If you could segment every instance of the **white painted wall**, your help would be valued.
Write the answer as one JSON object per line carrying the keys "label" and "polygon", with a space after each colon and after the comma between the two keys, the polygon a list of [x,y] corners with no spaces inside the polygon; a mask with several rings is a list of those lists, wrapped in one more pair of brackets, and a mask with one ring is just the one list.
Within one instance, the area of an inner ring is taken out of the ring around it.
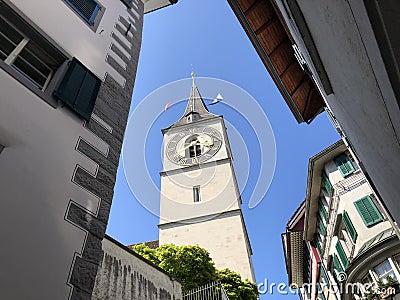
{"label": "white painted wall", "polygon": [[[85,237],[85,233],[64,219],[69,201],[74,200],[92,213],[97,214],[99,198],[79,187],[71,181],[76,163],[95,175],[98,165],[74,150],[80,136],[107,156],[109,146],[103,141],[83,127],[83,121],[67,108],[53,108],[1,69],[0,70],[0,144],[6,146],[0,155],[0,176],[2,235],[0,280],[2,288],[2,299],[67,299],[70,291],[67,282],[74,255],[81,253]],[[110,34],[119,14],[128,17],[126,6],[119,1],[105,0],[101,2],[107,7],[99,28],[106,30],[101,35],[93,32],[61,1],[24,1],[16,0],[12,2],[70,55],[75,56],[101,78],[107,72],[118,78],[105,61],[110,43]]]}
{"label": "white painted wall", "polygon": [[165,226],[160,231],[159,239],[160,245],[172,243],[178,245],[198,245],[208,250],[214,262],[217,269],[221,269],[228,268],[240,274],[243,279],[248,279],[255,282],[254,272],[251,261],[250,245],[246,237],[245,226],[239,212],[222,215],[199,223],[193,223],[189,225],[181,224],[173,224]]}
{"label": "white painted wall", "polygon": [[[354,202],[366,196],[371,196],[372,198],[374,194],[368,182],[367,181],[359,186],[339,196],[340,195],[334,197],[338,197],[338,203],[337,214],[342,214],[344,210],[347,212],[358,234],[355,245],[353,257],[357,255],[358,250],[369,240],[386,229],[391,228],[390,222],[386,219],[381,222],[369,227],[366,226],[363,221],[354,204]],[[345,178],[341,174],[333,160],[326,163],[324,168],[334,188],[349,186],[349,181],[356,177],[360,179],[360,175],[364,178],[361,172],[353,162],[353,165],[357,170],[353,173]],[[337,237],[332,237],[329,254],[335,253],[335,246],[337,241]],[[383,213],[381,208],[377,208]]]}
{"label": "white painted wall", "polygon": [[[364,165],[379,193],[396,221],[400,221],[400,207],[397,200],[400,190],[398,179],[400,175],[400,148],[399,144],[400,128],[400,112],[383,63],[363,1],[355,0],[342,0],[338,1],[322,0],[312,0],[308,1],[297,1],[302,11],[332,86],[333,94],[329,95],[322,89],[326,101],[350,140],[355,149],[357,156]],[[296,42],[300,47],[313,71],[314,78],[320,83],[319,79],[303,41],[293,22],[288,16],[283,8],[284,0],[277,2]]]}
{"label": "white painted wall", "polygon": [[[13,4],[33,22],[59,45],[70,55],[77,58],[87,67],[100,78],[104,80],[106,72],[112,75],[115,80],[123,86],[126,80],[105,61],[105,54],[109,52],[110,45],[112,41],[111,33],[113,32],[119,36],[121,40],[126,42],[126,46],[133,47],[115,28],[114,26],[120,15],[132,23],[132,28],[136,29],[135,25],[136,21],[128,14],[126,6],[119,0],[99,0],[99,3],[105,8],[105,12],[95,33],[86,24],[64,1],[43,0],[39,2],[37,1],[11,0]],[[119,48],[130,58],[129,54],[121,47]],[[127,34],[132,37],[132,32]],[[112,56],[117,60],[118,56]]]}

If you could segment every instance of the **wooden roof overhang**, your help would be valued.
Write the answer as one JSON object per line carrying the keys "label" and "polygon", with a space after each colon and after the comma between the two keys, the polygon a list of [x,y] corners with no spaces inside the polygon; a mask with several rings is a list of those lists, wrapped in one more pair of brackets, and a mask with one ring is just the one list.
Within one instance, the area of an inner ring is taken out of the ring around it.
{"label": "wooden roof overhang", "polygon": [[304,72],[295,57],[293,47],[294,41],[286,26],[280,13],[273,0],[228,0],[230,5],[270,74],[298,123],[304,122],[309,123],[323,110],[324,102],[320,93],[317,87],[310,76]]}

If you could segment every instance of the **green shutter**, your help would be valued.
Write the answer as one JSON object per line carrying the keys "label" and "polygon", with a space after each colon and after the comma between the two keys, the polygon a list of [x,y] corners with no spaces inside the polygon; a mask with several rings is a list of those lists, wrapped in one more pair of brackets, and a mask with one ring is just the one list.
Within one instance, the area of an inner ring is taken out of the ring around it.
{"label": "green shutter", "polygon": [[326,234],[326,230],[325,225],[323,221],[320,216],[321,215],[318,215],[317,220],[318,228],[319,228],[322,235],[325,235]]}
{"label": "green shutter", "polygon": [[317,285],[318,295],[317,299],[326,300],[321,284],[318,281]]}
{"label": "green shutter", "polygon": [[[334,254],[333,261],[335,267],[338,272],[343,272],[343,268],[339,260],[339,259],[336,254]],[[335,278],[336,276],[336,275],[333,271]]]}
{"label": "green shutter", "polygon": [[353,225],[349,216],[346,211],[343,211],[343,223],[344,223],[347,230],[353,242],[355,243],[357,239],[358,234]]}
{"label": "green shutter", "polygon": [[74,58],[69,64],[69,66],[59,87],[54,94],[55,97],[75,111],[86,120],[89,120],[95,103],[100,86],[101,81],[84,66],[79,61]]}
{"label": "green shutter", "polygon": [[339,155],[338,157],[334,158],[335,163],[343,177],[345,177],[353,173],[355,169],[354,168],[352,164],[347,155],[343,153],[344,154]]}
{"label": "green shutter", "polygon": [[320,265],[320,274],[322,277],[325,284],[329,289],[330,287],[330,280],[329,282],[328,277],[323,266],[322,265],[321,263]]}
{"label": "green shutter", "polygon": [[322,242],[318,233],[317,233],[314,238],[313,241],[314,246],[316,247],[321,257],[322,257],[323,252],[322,249]]}
{"label": "green shutter", "polygon": [[329,196],[333,195],[332,194],[332,185],[328,177],[324,171],[322,174],[322,183],[325,189]]}
{"label": "green shutter", "polygon": [[319,210],[324,219],[327,220],[327,215],[328,217],[327,211],[321,199],[319,199]]}
{"label": "green shutter", "polygon": [[356,208],[364,222],[367,227],[369,227],[383,220],[382,216],[370,197],[371,196],[367,196],[354,202],[354,204]]}
{"label": "green shutter", "polygon": [[340,241],[339,239],[336,244],[336,249],[342,263],[345,269],[347,268],[349,262],[346,254]]}

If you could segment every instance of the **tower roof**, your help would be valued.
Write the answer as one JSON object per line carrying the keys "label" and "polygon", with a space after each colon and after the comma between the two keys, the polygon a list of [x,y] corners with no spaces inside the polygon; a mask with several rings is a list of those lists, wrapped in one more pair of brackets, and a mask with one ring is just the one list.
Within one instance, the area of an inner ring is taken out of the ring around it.
{"label": "tower roof", "polygon": [[206,105],[203,100],[197,87],[194,79],[194,75],[192,72],[192,85],[188,102],[185,111],[183,115],[179,120],[169,127],[163,130],[167,130],[171,128],[180,126],[192,123],[206,119],[217,117],[217,116],[209,112]]}

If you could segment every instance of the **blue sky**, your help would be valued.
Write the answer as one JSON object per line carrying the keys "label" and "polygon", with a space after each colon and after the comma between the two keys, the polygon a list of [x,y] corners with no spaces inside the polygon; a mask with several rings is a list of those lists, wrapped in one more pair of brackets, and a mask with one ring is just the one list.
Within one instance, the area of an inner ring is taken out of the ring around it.
{"label": "blue sky", "polygon": [[[132,111],[150,93],[160,87],[171,82],[189,77],[193,67],[197,76],[218,78],[231,82],[245,90],[257,100],[270,122],[275,136],[277,156],[275,173],[270,187],[262,202],[253,209],[249,209],[247,204],[257,178],[250,172],[249,185],[242,194],[244,216],[253,251],[253,260],[257,282],[286,283],[287,277],[282,251],[281,234],[285,229],[287,221],[305,196],[308,158],[340,139],[325,115],[318,116],[311,125],[297,123],[288,108],[231,9],[226,1],[206,0],[181,0],[175,5],[146,15],[144,21],[143,39],[132,104]],[[120,163],[107,233],[124,244],[129,244],[158,239],[158,217],[148,212],[135,198],[129,188]],[[160,130],[176,120],[183,114],[185,103],[180,103],[166,112],[153,125],[146,140],[136,142],[146,147],[146,161],[151,177],[155,183],[159,184],[158,172],[161,171],[161,159],[162,135]],[[209,108],[214,113],[224,115],[225,119],[238,129],[243,128],[243,120],[236,114],[232,114],[226,106],[218,104]],[[261,296],[261,299],[284,297],[291,297],[278,294],[275,289],[274,293]],[[250,149],[254,139],[244,137],[244,141]],[[148,129],[137,127],[138,131]],[[232,149],[235,155],[234,143]],[[268,145],[258,145],[262,148]]]}

